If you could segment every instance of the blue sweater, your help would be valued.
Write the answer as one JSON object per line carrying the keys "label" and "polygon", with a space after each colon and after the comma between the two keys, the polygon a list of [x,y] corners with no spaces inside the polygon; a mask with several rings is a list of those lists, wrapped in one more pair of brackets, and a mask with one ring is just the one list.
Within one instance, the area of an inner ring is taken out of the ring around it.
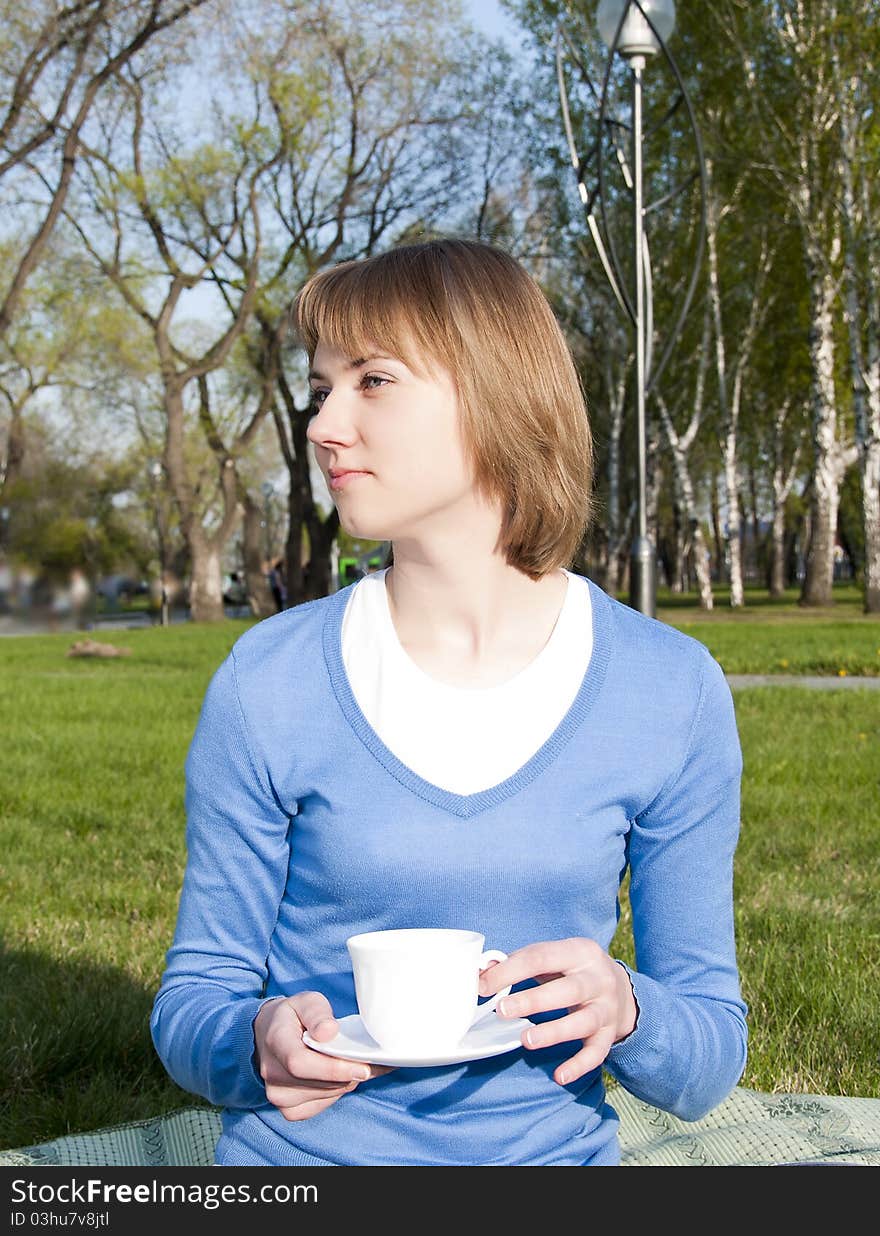
{"label": "blue sweater", "polygon": [[[489,947],[512,951],[533,942],[579,936],[609,947],[619,918],[618,890],[628,869],[637,968],[629,971],[639,1010],[635,1031],[612,1048],[603,1067],[635,1096],[687,1120],[699,1119],[727,1096],[743,1074],[747,1033],[735,958],[731,875],[739,825],[742,758],[732,698],[720,667],[701,643],[614,600],[591,582],[594,645],[589,667],[570,710],[543,746],[516,773],[494,787],[464,796],[429,784],[395,757],[365,720],[346,677],[339,635],[351,587],[268,618],[241,637],[209,685],[186,763],[187,861],[177,927],[150,1022],[156,1050],[175,1082],[225,1108],[216,1162],[231,1165],[577,1165],[618,1163],[617,1117],[605,1094],[602,1069],[561,1087],[551,1074],[580,1044],[514,1052],[477,1062],[427,1069],[400,1068],[364,1083],[309,1120],[288,1122],[269,1103],[253,1061],[253,1020],[266,998],[311,989],[326,994],[337,1018],[358,1011],[345,939],[356,932],[399,927],[439,926],[479,930]],[[563,1016],[561,1011],[534,1015],[535,1022]]]}

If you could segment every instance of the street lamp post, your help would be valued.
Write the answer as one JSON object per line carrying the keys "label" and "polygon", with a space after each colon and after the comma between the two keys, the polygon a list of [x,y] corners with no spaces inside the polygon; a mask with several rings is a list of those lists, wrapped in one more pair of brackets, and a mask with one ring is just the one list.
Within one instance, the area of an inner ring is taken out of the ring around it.
{"label": "street lamp post", "polygon": [[[692,107],[680,74],[666,44],[675,24],[675,0],[601,0],[597,12],[598,31],[609,52],[601,94],[595,90],[562,26],[557,31],[557,71],[564,124],[572,162],[577,173],[579,193],[587,211],[587,223],[606,276],[617,301],[632,322],[635,340],[635,411],[637,442],[637,529],[630,552],[630,606],[650,616],[656,616],[656,550],[648,534],[647,519],[646,398],[668,360],[695,290],[705,231],[705,172],[700,139]],[[645,226],[646,213],[672,200],[697,180],[700,188],[700,225],[697,240],[697,254],[690,280],[675,323],[658,363],[652,365],[653,315],[650,251]],[[696,145],[697,171],[671,192],[646,208],[643,198],[643,141],[642,76],[648,59],[662,52],[678,82],[679,98],[666,114],[667,119],[683,101]],[[617,256],[606,213],[608,190],[603,153],[606,132],[628,127],[608,118],[608,92],[615,52],[626,60],[631,73],[631,158],[615,145],[616,159],[632,201],[632,292]],[[562,67],[564,41],[599,102],[597,139],[582,162],[576,151]],[[586,186],[586,176],[595,158],[597,181],[591,192]],[[598,201],[600,220],[594,212]]]}
{"label": "street lamp post", "polygon": [[152,459],[148,465],[148,472],[153,490],[153,506],[159,556],[160,578],[160,625],[165,626],[169,625],[169,615],[168,596],[166,576],[166,558],[164,528],[160,508],[160,489],[164,473],[163,465],[158,459]]}

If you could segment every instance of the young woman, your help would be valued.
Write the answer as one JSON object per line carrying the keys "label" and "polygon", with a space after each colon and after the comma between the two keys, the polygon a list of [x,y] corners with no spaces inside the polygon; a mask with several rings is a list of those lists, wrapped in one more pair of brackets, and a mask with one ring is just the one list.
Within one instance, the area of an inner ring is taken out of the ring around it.
{"label": "young woman", "polygon": [[[298,330],[309,357],[314,405],[307,430],[346,531],[359,538],[392,541],[393,565],[326,597],[277,614],[241,637],[210,683],[187,761],[188,857],[177,928],[151,1021],[156,1048],[174,1080],[224,1108],[218,1165],[604,1165],[618,1163],[617,1118],[603,1086],[604,1070],[639,1098],[690,1121],[705,1114],[731,1091],[743,1073],[747,1034],[735,957],[731,874],[738,833],[742,759],[731,695],[719,666],[701,643],[618,602],[568,567],[591,519],[592,445],[583,393],[562,333],[542,292],[519,264],[497,248],[451,238],[414,245],[321,272],[307,283],[296,302]],[[528,1019],[519,1047],[495,1057],[424,1068],[397,1067],[330,1056],[304,1042],[329,1043],[357,1007],[346,940],[359,932],[399,927],[467,927],[510,956],[482,974],[482,995],[513,987],[498,1016]],[[627,872],[637,969],[609,956]]]}

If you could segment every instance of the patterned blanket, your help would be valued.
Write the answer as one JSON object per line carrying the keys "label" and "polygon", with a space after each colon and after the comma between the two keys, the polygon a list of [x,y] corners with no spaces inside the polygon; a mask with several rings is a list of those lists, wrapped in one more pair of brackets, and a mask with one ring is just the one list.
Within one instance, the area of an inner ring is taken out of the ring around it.
{"label": "patterned blanket", "polygon": [[[638,1100],[617,1086],[608,1097],[621,1119],[620,1136],[623,1166],[712,1166],[820,1164],[880,1165],[880,1099],[800,1094],[768,1094],[739,1087],[704,1119],[689,1124]],[[210,1166],[220,1127],[219,1110],[207,1107],[189,1107],[150,1119],[85,1133],[73,1134],[34,1146],[0,1151],[0,1166]]]}

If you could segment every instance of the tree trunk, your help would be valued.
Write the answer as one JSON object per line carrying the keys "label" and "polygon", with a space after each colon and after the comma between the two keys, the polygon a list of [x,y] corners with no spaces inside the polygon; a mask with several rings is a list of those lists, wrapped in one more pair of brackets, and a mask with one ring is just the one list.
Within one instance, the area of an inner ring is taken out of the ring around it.
{"label": "tree trunk", "polygon": [[787,548],[785,526],[787,501],[795,480],[800,453],[800,445],[796,445],[787,472],[783,455],[784,447],[784,426],[789,412],[789,401],[785,400],[775,413],[773,420],[774,427],[772,448],[773,464],[771,481],[772,485],[773,505],[770,535],[769,560],[767,571],[769,596],[773,599],[782,599],[787,582],[786,577]]}
{"label": "tree trunk", "polygon": [[[730,596],[730,607],[738,608],[744,604],[740,547],[740,518],[738,500],[737,471],[737,419],[732,410],[728,392],[726,351],[722,315],[717,241],[718,227],[717,206],[713,190],[709,187],[706,199],[706,229],[709,293],[714,329],[718,394],[722,423],[722,445],[728,514],[727,521],[727,546],[729,558]],[[707,171],[711,183],[712,161],[707,161]]]}
{"label": "tree trunk", "polygon": [[180,514],[181,528],[189,549],[191,562],[189,607],[191,618],[198,622],[222,621],[225,617],[223,599],[221,559],[223,549],[233,532],[239,514],[237,501],[238,485],[234,461],[227,457],[219,467],[220,483],[224,504],[224,514],[219,527],[211,536],[206,533],[196,506],[195,496],[186,472],[183,393],[188,379],[176,373],[167,364],[163,366],[164,398],[166,417],[166,434],[164,464],[172,495]]}
{"label": "tree trunk", "polygon": [[753,558],[755,578],[760,578],[763,573],[765,555],[760,526],[760,519],[758,506],[757,485],[754,465],[750,460],[747,466],[749,488],[750,510],[752,530]]}
{"label": "tree trunk", "polygon": [[[771,531],[771,544],[769,578],[769,595],[773,600],[783,599],[785,583],[785,503],[774,500]],[[776,483],[776,479],[774,475],[774,490]]]}
{"label": "tree trunk", "polygon": [[329,595],[333,590],[331,580],[331,569],[332,549],[339,527],[338,516],[334,510],[327,518],[321,520],[315,507],[306,522],[309,537],[310,549],[305,585],[306,599],[315,599]]}
{"label": "tree trunk", "polygon": [[0,517],[0,551],[6,552],[12,539],[13,513],[15,509],[15,488],[23,469],[25,450],[24,423],[22,413],[23,403],[13,404],[7,433],[6,454],[3,470],[3,479],[0,488],[0,508],[7,512],[6,517]]}
{"label": "tree trunk", "polygon": [[[685,529],[685,540],[682,549],[682,562],[689,556],[693,566],[700,598],[700,607],[708,611],[713,610],[713,597],[708,558],[697,511],[695,493],[688,465],[686,444],[694,439],[689,429],[683,440],[677,433],[671,417],[662,398],[658,395],[656,401],[672,456],[675,488],[680,500],[682,519]],[[683,574],[681,562],[676,568],[676,575]],[[702,394],[698,392],[696,403],[702,405]]]}
{"label": "tree trunk", "polygon": [[610,541],[606,548],[606,557],[603,578],[603,588],[610,595],[616,595],[620,586],[620,545],[611,553]]}
{"label": "tree trunk", "polygon": [[862,453],[861,459],[865,544],[864,597],[863,608],[866,613],[880,613],[880,433],[878,433]]}
{"label": "tree trunk", "polygon": [[671,556],[672,562],[669,572],[668,586],[673,594],[679,594],[687,590],[686,571],[686,562],[689,549],[689,544],[683,528],[681,504],[677,501],[673,501],[673,551]]}
{"label": "tree trunk", "polygon": [[[864,611],[872,613],[880,612],[880,260],[880,239],[871,219],[872,211],[869,189],[870,175],[865,173],[862,187],[863,207],[860,217],[856,203],[855,174],[860,158],[853,80],[842,88],[841,127],[841,169],[847,322],[849,337],[849,355],[856,437],[862,485],[865,556],[864,581]],[[860,229],[867,252],[860,252],[857,233]]]}
{"label": "tree trunk", "polygon": [[724,541],[722,533],[718,495],[718,476],[713,476],[710,490],[711,518],[717,567],[716,575],[718,584],[724,584],[727,579],[724,549]]}
{"label": "tree trunk", "polygon": [[[335,508],[323,519],[313,496],[311,484],[311,458],[307,436],[307,419],[297,407],[283,371],[279,371],[278,384],[287,414],[289,433],[279,410],[272,408],[281,448],[290,476],[288,507],[289,518],[286,545],[287,606],[326,596],[334,590],[333,571],[333,547],[339,528],[339,518]],[[304,527],[309,539],[309,558],[304,568],[302,561],[302,539]]]}
{"label": "tree trunk", "polygon": [[189,539],[192,557],[189,606],[192,621],[210,623],[223,621],[225,617],[222,589],[221,556],[218,546],[203,536],[200,530]]}
{"label": "tree trunk", "polygon": [[246,491],[243,496],[243,506],[244,510],[242,539],[243,561],[246,593],[251,612],[258,618],[264,618],[276,612],[276,604],[267,580],[267,572],[270,564],[264,560],[264,546],[262,542],[261,515],[260,507]]}
{"label": "tree trunk", "polygon": [[880,252],[880,240],[875,231],[872,258],[868,270],[866,375],[865,382],[865,424],[860,456],[863,502],[863,517],[865,552],[864,587],[864,612],[880,613]]}
{"label": "tree trunk", "polygon": [[744,592],[743,587],[741,542],[741,520],[738,493],[736,458],[736,429],[729,429],[724,441],[724,467],[725,487],[728,507],[726,526],[726,556],[728,560],[728,573],[730,584],[730,607],[737,608],[744,606]]}
{"label": "tree trunk", "polygon": [[813,253],[808,244],[807,261],[809,278],[811,322],[809,343],[812,369],[813,441],[814,455],[810,512],[810,533],[804,582],[799,603],[803,606],[827,606],[833,604],[833,572],[840,483],[845,468],[836,434],[837,414],[834,367],[835,357],[833,312],[835,292],[831,276],[819,255]]}

